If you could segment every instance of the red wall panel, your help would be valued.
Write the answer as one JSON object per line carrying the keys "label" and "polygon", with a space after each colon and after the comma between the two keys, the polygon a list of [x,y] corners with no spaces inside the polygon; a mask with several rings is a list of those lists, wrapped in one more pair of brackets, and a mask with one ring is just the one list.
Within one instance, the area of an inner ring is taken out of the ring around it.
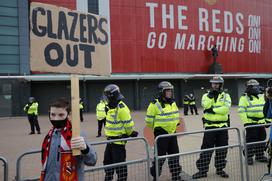
{"label": "red wall panel", "polygon": [[[271,13],[269,12],[272,7],[272,2],[268,0],[221,0],[210,6],[205,0],[184,1],[174,0],[163,0],[159,1],[149,0],[115,0],[110,2],[111,40],[112,64],[113,73],[162,72],[206,73],[212,61],[211,51],[205,42],[205,49],[198,49],[199,35],[207,37],[211,36],[224,38],[224,41],[221,52],[219,46],[219,53],[218,62],[222,64],[225,73],[246,72],[272,72],[271,34],[272,32]],[[255,41],[261,43],[260,51],[251,53],[249,50],[249,31],[254,28],[260,30],[260,36],[256,39],[250,41]],[[170,24],[167,20],[167,28],[162,28],[162,6],[166,5],[166,11],[169,12],[169,7],[173,5],[174,28],[170,28]],[[203,8],[208,14],[208,23],[209,31],[201,31],[199,23],[200,21],[199,8]],[[178,6],[183,6],[187,7],[187,11],[183,11],[186,18],[182,24],[189,26],[187,30],[182,30],[178,28]],[[243,41],[242,45],[243,47],[239,52],[237,47],[235,51],[225,45],[227,37]],[[178,49],[174,49],[177,33],[186,34],[185,48]],[[233,31],[229,32],[224,32],[225,28],[224,20],[225,15],[224,12],[231,13],[233,25]],[[145,3],[155,3],[154,14],[155,28],[151,27],[150,22],[150,10]],[[148,36],[150,32],[156,33],[156,43],[155,47],[147,48]],[[158,48],[158,37],[163,31],[167,34],[166,46],[162,48]],[[253,27],[249,27],[250,15],[260,18],[260,26]],[[220,22],[215,25],[216,28],[221,30],[221,32],[217,32],[212,29],[213,25],[213,11],[217,12],[214,19]],[[194,48],[187,48],[189,42],[189,38],[192,34],[195,35]],[[240,34],[235,31],[236,28],[240,28],[241,23],[244,31]],[[240,21],[235,20],[238,13],[242,15]]]}

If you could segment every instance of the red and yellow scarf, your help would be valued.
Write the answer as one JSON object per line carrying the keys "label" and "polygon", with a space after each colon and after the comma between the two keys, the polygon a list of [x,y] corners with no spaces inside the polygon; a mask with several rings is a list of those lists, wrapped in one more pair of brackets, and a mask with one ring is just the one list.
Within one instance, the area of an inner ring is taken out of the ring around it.
{"label": "red and yellow scarf", "polygon": [[[60,158],[60,181],[77,181],[78,179],[76,169],[76,158],[72,156],[71,146],[70,142],[72,137],[72,130],[71,123],[68,119],[66,126],[65,127],[61,129],[61,133]],[[45,177],[46,171],[46,166],[49,153],[50,149],[52,135],[55,129],[56,128],[52,128],[45,137],[42,146],[42,154],[41,156],[42,170],[40,178],[40,181],[43,181]]]}

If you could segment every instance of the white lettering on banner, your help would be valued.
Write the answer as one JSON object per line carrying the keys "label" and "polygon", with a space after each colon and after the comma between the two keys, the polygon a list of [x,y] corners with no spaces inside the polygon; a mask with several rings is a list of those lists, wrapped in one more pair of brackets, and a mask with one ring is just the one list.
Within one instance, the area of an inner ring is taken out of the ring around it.
{"label": "white lettering on banner", "polygon": [[176,35],[176,39],[174,49],[184,49],[185,45],[186,34],[182,34],[182,38],[180,38],[180,33],[177,33]]}
{"label": "white lettering on banner", "polygon": [[158,3],[154,3],[148,2],[146,3],[146,7],[149,7],[150,12],[149,10],[150,15],[149,13],[150,17],[150,27],[153,28],[155,27],[155,16],[154,9],[158,7]]}
{"label": "white lettering on banner", "polygon": [[190,49],[195,50],[195,35],[193,34],[191,34],[187,48],[188,51]]}
{"label": "white lettering on banner", "polygon": [[169,19],[170,23],[170,29],[174,29],[174,14],[173,5],[169,5],[169,14],[167,14],[166,5],[164,4],[162,4],[162,27],[166,29],[167,27],[167,19]]}
{"label": "white lettering on banner", "polygon": [[202,50],[202,51],[206,49],[204,49],[205,47],[205,43],[206,37],[204,35],[200,35],[199,38],[198,46],[198,50]]}
{"label": "white lettering on banner", "polygon": [[220,15],[220,10],[212,10],[212,25],[213,29],[212,27],[213,32],[217,32],[220,33],[221,31],[221,29],[217,27],[217,24],[220,24],[220,19],[217,18],[217,15]]}
{"label": "white lettering on banner", "polygon": [[[214,44],[218,45],[218,49],[219,51],[232,52],[243,52],[244,50],[244,45],[245,41],[244,38],[240,38],[240,39],[232,37],[231,38],[222,36],[216,36],[216,37],[212,35],[208,36],[208,38],[207,39],[205,35],[200,35],[197,37],[194,33],[189,36],[187,36],[184,32],[183,34],[177,33],[175,42],[174,49],[185,50],[195,50],[202,51],[208,49],[206,50],[211,50]],[[186,42],[186,38],[189,39],[187,45]]]}
{"label": "white lettering on banner", "polygon": [[[199,8],[199,29],[200,31],[209,31],[208,15],[208,10],[203,8]],[[203,25],[204,23],[205,27],[205,30],[204,30]]]}
{"label": "white lettering on banner", "polygon": [[150,32],[148,36],[147,47],[147,48],[152,49],[150,48],[154,48],[156,39],[156,33],[154,32]]}
{"label": "white lettering on banner", "polygon": [[[210,51],[214,45],[217,45],[218,51],[223,52],[243,53],[245,50],[251,53],[261,53],[261,17],[256,15],[250,15],[246,16],[242,13],[237,11],[236,12],[228,10],[213,9],[200,7],[198,8],[182,5],[148,2],[145,5],[148,10],[150,23],[149,24],[150,28],[165,31],[163,32],[158,32],[156,31],[148,32],[147,43],[147,48],[151,49],[154,48],[164,49],[168,46],[172,47],[176,50],[186,50],[203,51],[207,50]],[[188,21],[189,13],[192,15]],[[248,51],[244,48],[248,47]],[[249,27],[248,30],[244,27]],[[162,27],[155,27],[159,25]],[[245,46],[246,43],[249,46]],[[168,41],[168,36],[170,36]],[[244,34],[248,32],[248,34]]]}
{"label": "white lettering on banner", "polygon": [[183,13],[183,12],[188,10],[187,6],[178,6],[178,29],[183,30],[188,30],[188,26],[187,25],[183,25],[183,20],[186,20],[186,17]]}
{"label": "white lettering on banner", "polygon": [[248,33],[249,45],[248,45],[250,54],[251,53],[261,53],[261,17],[259,16],[253,15],[249,15],[248,18],[248,28],[249,26]]}
{"label": "white lettering on banner", "polygon": [[242,35],[244,32],[244,27],[242,23],[242,21],[244,18],[243,14],[241,13],[237,13],[236,16],[236,22],[238,26],[237,28],[236,26],[236,30],[237,34]]}
{"label": "white lettering on banner", "polygon": [[232,33],[233,31],[233,16],[231,12],[227,11],[225,11],[224,16],[224,28],[225,28],[224,32],[227,33]]}
{"label": "white lettering on banner", "polygon": [[[160,33],[158,40],[158,48],[160,49],[164,49],[166,47],[167,39],[167,34],[165,32],[161,32],[163,33]],[[150,32],[148,36],[147,47],[147,48],[151,49],[155,47],[156,43],[156,33],[154,32]]]}
{"label": "white lettering on banner", "polygon": [[164,32],[162,32],[159,37],[158,48],[163,49],[165,48],[167,40],[167,34]]}

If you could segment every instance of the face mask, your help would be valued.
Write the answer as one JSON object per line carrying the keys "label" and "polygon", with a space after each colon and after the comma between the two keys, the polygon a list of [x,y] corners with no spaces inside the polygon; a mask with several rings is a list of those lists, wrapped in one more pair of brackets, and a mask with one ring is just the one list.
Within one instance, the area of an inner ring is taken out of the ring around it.
{"label": "face mask", "polygon": [[67,118],[63,119],[65,120],[50,120],[51,124],[56,128],[59,129],[60,128],[64,128],[65,127],[67,122]]}

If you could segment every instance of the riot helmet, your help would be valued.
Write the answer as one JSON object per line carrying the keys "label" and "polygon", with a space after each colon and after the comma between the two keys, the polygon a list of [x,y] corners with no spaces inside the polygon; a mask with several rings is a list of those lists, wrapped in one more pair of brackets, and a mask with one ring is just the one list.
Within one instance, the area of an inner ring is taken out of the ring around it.
{"label": "riot helmet", "polygon": [[214,76],[210,79],[210,83],[213,84],[214,83],[215,84],[219,84],[219,88],[216,88],[212,87],[213,90],[218,92],[222,92],[223,91],[224,79],[220,76]]}
{"label": "riot helmet", "polygon": [[120,92],[120,90],[118,86],[114,84],[111,84],[107,85],[104,89],[104,94],[106,98],[108,103],[116,103],[123,99],[124,97]]}
{"label": "riot helmet", "polygon": [[251,79],[247,81],[246,84],[246,90],[245,92],[250,95],[256,95],[260,93],[260,88],[259,83],[258,81],[254,79]]}
{"label": "riot helmet", "polygon": [[[170,82],[166,81],[163,81],[158,84],[158,89],[159,97],[162,98],[169,99],[173,99],[174,95],[174,88],[172,84]],[[166,90],[171,90],[172,94],[171,97],[167,97],[166,92]]]}

